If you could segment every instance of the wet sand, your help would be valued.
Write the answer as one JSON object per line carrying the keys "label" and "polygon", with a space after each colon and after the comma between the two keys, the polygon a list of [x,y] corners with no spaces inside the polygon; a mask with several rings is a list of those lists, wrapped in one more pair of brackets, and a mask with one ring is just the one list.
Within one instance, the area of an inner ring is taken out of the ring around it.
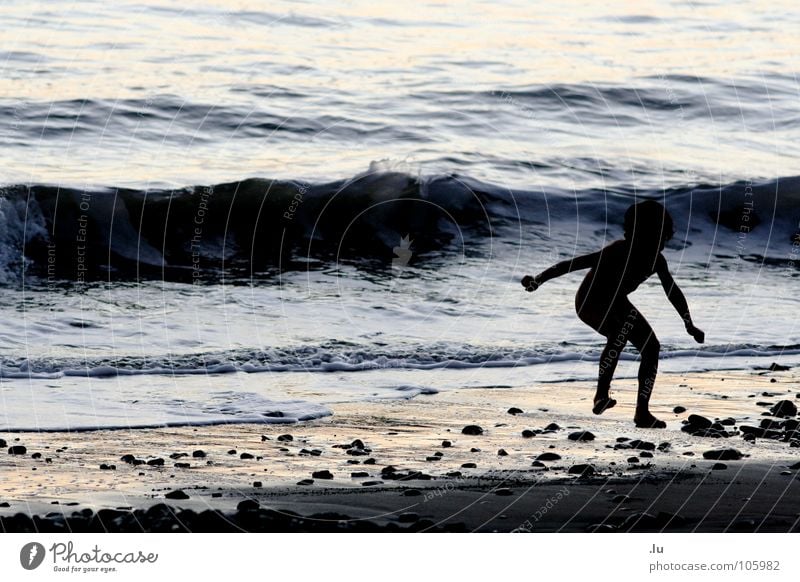
{"label": "wet sand", "polygon": [[[632,423],[635,380],[617,380],[613,394],[620,403],[600,417],[591,414],[591,382],[540,384],[526,389],[484,388],[445,392],[411,399],[335,405],[334,416],[296,425],[242,425],[78,432],[2,433],[0,518],[4,531],[367,531],[390,530],[431,531],[800,531],[800,439],[790,405],[774,409],[782,400],[799,404],[797,374],[790,370],[660,376],[651,409],[669,425],[666,430],[636,429]],[[684,424],[691,414],[696,424],[702,416],[713,426],[694,427],[691,435]]]}

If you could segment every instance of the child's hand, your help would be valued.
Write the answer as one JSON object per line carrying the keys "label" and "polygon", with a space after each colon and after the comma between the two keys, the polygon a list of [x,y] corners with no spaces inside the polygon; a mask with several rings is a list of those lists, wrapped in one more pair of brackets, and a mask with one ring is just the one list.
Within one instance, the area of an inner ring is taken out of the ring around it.
{"label": "child's hand", "polygon": [[686,331],[694,338],[696,342],[701,344],[704,343],[705,335],[703,331],[695,327],[693,324],[690,323],[686,325]]}
{"label": "child's hand", "polygon": [[528,292],[532,292],[536,290],[541,284],[540,280],[536,277],[533,277],[527,274],[521,281],[522,284]]}

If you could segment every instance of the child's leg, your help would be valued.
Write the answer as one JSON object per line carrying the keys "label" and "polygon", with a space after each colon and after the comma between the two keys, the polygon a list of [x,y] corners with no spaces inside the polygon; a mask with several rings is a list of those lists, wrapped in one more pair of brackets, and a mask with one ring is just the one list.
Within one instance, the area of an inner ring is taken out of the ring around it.
{"label": "child's leg", "polygon": [[634,308],[626,301],[622,301],[609,306],[601,307],[583,304],[578,312],[580,318],[594,329],[606,337],[607,341],[600,358],[597,387],[596,393],[594,397],[593,414],[600,414],[616,405],[617,401],[609,397],[610,385],[622,350],[627,342],[627,334],[629,330],[625,321],[625,316]]}
{"label": "child's leg", "polygon": [[666,428],[666,423],[655,418],[649,411],[649,403],[657,373],[660,344],[655,334],[647,321],[639,312],[634,309],[632,319],[632,325],[628,335],[629,339],[640,353],[641,358],[638,376],[639,385],[637,398],[636,411],[634,419],[637,426],[645,428]]}

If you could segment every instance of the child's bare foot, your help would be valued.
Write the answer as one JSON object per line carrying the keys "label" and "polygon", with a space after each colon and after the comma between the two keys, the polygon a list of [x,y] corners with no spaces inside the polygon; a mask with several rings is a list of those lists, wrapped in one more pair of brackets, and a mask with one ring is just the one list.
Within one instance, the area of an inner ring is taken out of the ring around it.
{"label": "child's bare foot", "polygon": [[613,408],[617,404],[616,400],[606,396],[606,397],[595,398],[592,411],[595,415],[599,415],[609,409]]}
{"label": "child's bare foot", "polygon": [[658,419],[648,412],[644,413],[637,413],[634,419],[635,424],[637,428],[645,428],[662,429],[666,428],[666,423]]}

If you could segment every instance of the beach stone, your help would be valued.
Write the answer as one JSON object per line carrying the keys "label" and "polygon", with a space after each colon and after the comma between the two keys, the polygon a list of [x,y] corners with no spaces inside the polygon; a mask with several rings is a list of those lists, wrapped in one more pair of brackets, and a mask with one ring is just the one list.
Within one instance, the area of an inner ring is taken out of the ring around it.
{"label": "beach stone", "polygon": [[38,452],[36,452],[31,455],[32,460],[33,459],[38,459],[42,458],[42,454]]}
{"label": "beach stone", "polygon": [[501,448],[501,449],[498,450],[497,455],[500,456],[508,456],[508,454],[506,450]]}
{"label": "beach stone", "polygon": [[294,440],[294,437],[290,434],[284,434],[277,437],[277,441],[282,442],[289,442]]}
{"label": "beach stone", "polygon": [[150,466],[163,466],[165,462],[163,458],[156,458],[154,459],[148,460],[146,464]]}
{"label": "beach stone", "polygon": [[254,511],[260,509],[260,504],[256,500],[250,499],[246,499],[238,503],[237,507],[237,511],[241,512]]}
{"label": "beach stone", "polygon": [[247,460],[254,459],[254,455],[253,455],[249,453],[245,452],[240,454],[240,459],[245,460]]}
{"label": "beach stone", "polygon": [[670,450],[672,446],[670,442],[661,442],[657,447],[658,451],[666,452]]}
{"label": "beach stone", "polygon": [[686,412],[687,409],[685,407],[681,406],[676,406],[675,408],[674,406],[673,412],[676,414],[680,414]]}
{"label": "beach stone", "polygon": [[359,471],[355,472],[351,472],[351,478],[362,478],[369,477],[369,473],[367,472],[362,471]]}
{"label": "beach stone", "polygon": [[561,430],[561,428],[558,424],[554,423],[549,423],[545,428],[545,430],[550,431],[556,431]]}
{"label": "beach stone", "polygon": [[441,446],[444,448],[448,448],[452,447],[452,442],[448,440],[444,440],[443,442],[442,440]]}
{"label": "beach stone", "polygon": [[642,458],[653,458],[654,455],[651,452],[647,451],[643,451],[639,453],[639,456]]}
{"label": "beach stone", "polygon": [[101,463],[99,467],[100,470],[116,470],[116,465],[109,465],[105,463]]}
{"label": "beach stone", "polygon": [[269,437],[265,435],[261,435],[261,441],[263,442],[269,440],[271,440],[270,437]]}
{"label": "beach stone", "polygon": [[476,425],[466,425],[462,430],[462,434],[475,436],[482,435],[484,431],[480,426]]}
{"label": "beach stone", "polygon": [[738,460],[743,457],[742,453],[735,449],[719,449],[717,450],[713,450],[707,451],[702,454],[705,459],[720,460]]}
{"label": "beach stone", "polygon": [[325,479],[330,480],[334,478],[333,474],[330,471],[326,470],[322,470],[320,471],[316,471],[312,473],[312,477],[315,479]]}
{"label": "beach stone", "polygon": [[768,367],[769,371],[786,371],[790,369],[790,366],[781,365],[774,362]]}
{"label": "beach stone", "polygon": [[481,452],[481,449],[479,448],[474,448],[474,447],[470,449],[471,454],[472,453],[476,453]]}
{"label": "beach stone", "polygon": [[360,439],[356,439],[351,442],[351,447],[358,449],[364,449],[366,448],[364,442]]}
{"label": "beach stone", "polygon": [[513,495],[513,491],[511,489],[507,488],[500,488],[495,490],[495,494],[499,496],[511,496]]}
{"label": "beach stone", "polygon": [[448,477],[454,478],[458,478],[462,476],[462,472],[460,471],[451,471],[445,474]]}
{"label": "beach stone", "polygon": [[474,463],[468,462],[461,465],[461,468],[472,469],[473,469],[477,467],[476,463]]}
{"label": "beach stone", "polygon": [[184,453],[180,452],[182,453],[173,453],[169,455],[169,459],[175,460],[188,456],[188,453]]}
{"label": "beach stone", "polygon": [[426,456],[426,461],[431,462],[439,461],[441,458],[437,456],[428,456],[427,458]]}
{"label": "beach stone", "polygon": [[8,448],[8,454],[13,455],[24,455],[27,453],[27,449],[25,446],[21,445],[14,445]]}
{"label": "beach stone", "polygon": [[719,421],[720,424],[724,426],[733,426],[736,424],[736,420],[732,417],[728,417]]}
{"label": "beach stone", "polygon": [[165,494],[165,498],[173,500],[184,500],[190,498],[188,494],[181,490],[175,490]]}
{"label": "beach stone", "polygon": [[579,441],[584,442],[591,441],[595,440],[595,435],[588,431],[579,431],[568,434],[568,439],[574,441]]}
{"label": "beach stone", "polygon": [[577,474],[581,476],[590,476],[596,473],[596,469],[592,465],[588,464],[578,464],[571,466],[568,470],[568,474]]}
{"label": "beach stone", "polygon": [[302,486],[307,486],[315,484],[313,479],[302,479],[301,481],[297,482],[297,485]]}
{"label": "beach stone", "polygon": [[369,458],[365,460],[364,459],[363,464],[368,465],[372,465],[376,464],[377,460],[373,458]]}
{"label": "beach stone", "polygon": [[781,400],[770,409],[770,412],[775,416],[785,417],[788,416],[796,416],[798,411],[797,407],[792,401],[788,400]]}
{"label": "beach stone", "polygon": [[7,444],[6,440],[2,439],[0,439],[0,447],[4,447],[3,448],[7,446]]}
{"label": "beach stone", "polygon": [[710,428],[713,424],[711,420],[703,416],[693,414],[688,417],[687,421],[689,426],[695,427],[695,429],[703,429]]}
{"label": "beach stone", "polygon": [[231,449],[227,451],[228,456],[229,455],[237,455],[238,451],[235,449]]}
{"label": "beach stone", "polygon": [[639,458],[635,456],[631,457],[630,456],[627,460],[628,463],[634,464],[639,463]]}
{"label": "beach stone", "polygon": [[630,440],[630,438],[628,437],[618,437],[615,439],[617,443],[624,443]]}
{"label": "beach stone", "polygon": [[507,413],[513,415],[522,414],[523,412],[524,411],[520,409],[515,407],[512,407],[508,409]]}
{"label": "beach stone", "polygon": [[182,462],[177,462],[173,465],[177,468],[181,468],[184,469],[189,468],[192,466],[188,463]]}
{"label": "beach stone", "polygon": [[194,458],[204,458],[206,457],[206,453],[204,451],[200,450],[197,450],[193,451],[192,456]]}
{"label": "beach stone", "polygon": [[654,443],[637,439],[629,441],[629,444],[632,449],[636,449],[640,450],[651,451],[656,449],[656,445]]}
{"label": "beach stone", "polygon": [[405,512],[398,515],[398,521],[401,523],[413,523],[419,520],[419,514],[412,512]]}
{"label": "beach stone", "polygon": [[531,438],[536,435],[535,434],[532,430],[528,429],[524,429],[526,430],[523,430],[521,434],[522,434],[523,438]]}
{"label": "beach stone", "polygon": [[538,460],[534,460],[531,466],[541,468],[546,467],[546,465],[542,462]]}
{"label": "beach stone", "polygon": [[384,481],[374,480],[372,481],[366,481],[362,482],[362,486],[373,486],[382,485]]}
{"label": "beach stone", "polygon": [[546,452],[537,456],[535,460],[542,461],[554,461],[561,460],[562,457],[558,454],[550,452]]}
{"label": "beach stone", "polygon": [[726,464],[722,463],[716,463],[712,466],[711,470],[725,470],[729,467]]}
{"label": "beach stone", "polygon": [[413,497],[421,496],[422,494],[421,490],[415,489],[407,489],[402,492],[403,497],[404,496]]}

